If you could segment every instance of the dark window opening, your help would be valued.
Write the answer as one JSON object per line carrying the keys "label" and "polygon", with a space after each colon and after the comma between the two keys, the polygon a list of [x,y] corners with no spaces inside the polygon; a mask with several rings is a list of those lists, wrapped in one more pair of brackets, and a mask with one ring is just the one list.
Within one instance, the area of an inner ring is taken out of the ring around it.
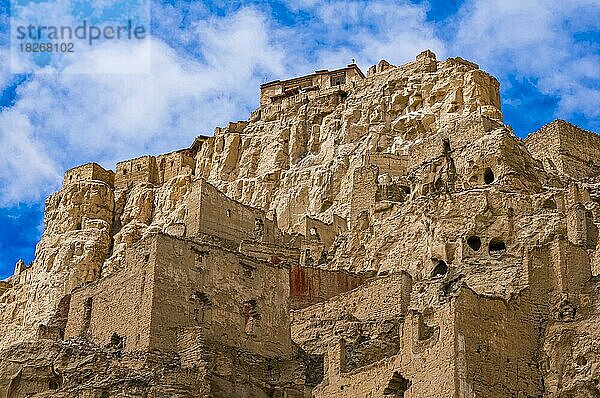
{"label": "dark window opening", "polygon": [[332,87],[335,86],[342,85],[346,83],[346,77],[345,75],[342,75],[338,76],[331,76],[330,79],[330,83]]}
{"label": "dark window opening", "polygon": [[475,251],[478,251],[481,247],[481,239],[477,236],[471,236],[467,239],[467,243],[470,248]]}
{"label": "dark window opening", "polygon": [[495,177],[493,172],[490,168],[486,168],[484,172],[484,181],[486,184],[490,184],[494,182]]}
{"label": "dark window opening", "polygon": [[324,200],[322,203],[320,211],[323,212],[329,209],[333,204],[333,202],[329,200]]}
{"label": "dark window opening", "polygon": [[504,242],[499,238],[495,238],[490,241],[489,246],[489,254],[492,255],[500,255],[506,252],[506,246]]}
{"label": "dark window opening", "polygon": [[72,182],[73,177],[72,174],[69,178],[69,181]]}
{"label": "dark window opening", "polygon": [[558,310],[557,318],[559,321],[563,321],[567,322],[576,320],[576,315],[577,311],[575,307],[569,301],[565,299],[560,304]]}
{"label": "dark window opening", "polygon": [[328,251],[324,249],[323,249],[321,253],[320,257],[318,261],[318,265],[320,266],[325,265],[328,263]]}
{"label": "dark window opening", "polygon": [[261,317],[258,311],[257,304],[256,300],[249,300],[244,303],[243,311],[244,319],[244,330],[246,334],[254,334],[257,324]]}
{"label": "dark window opening", "polygon": [[209,297],[206,293],[198,291],[196,291],[196,292],[192,294],[191,299],[197,301],[201,303],[205,306],[209,306],[213,304],[212,303]]}
{"label": "dark window opening", "polygon": [[89,297],[84,300],[84,310],[82,328],[82,334],[86,333],[89,329],[91,321],[92,311],[93,301],[92,297]]}
{"label": "dark window opening", "polygon": [[551,209],[553,210],[557,208],[557,206],[554,200],[550,198],[550,199],[545,200],[542,205],[542,208],[547,209]]}
{"label": "dark window opening", "polygon": [[229,209],[227,209],[226,212],[227,217],[231,217],[231,210]]}
{"label": "dark window opening", "polygon": [[122,174],[125,175],[127,174],[127,170],[125,169],[123,169]]}
{"label": "dark window opening", "polygon": [[404,377],[398,372],[394,372],[394,373],[388,384],[384,390],[384,397],[390,397],[388,398],[397,397],[404,397],[405,392],[410,388],[411,384],[410,380],[409,380]]}
{"label": "dark window opening", "polygon": [[125,338],[121,336],[116,333],[113,333],[111,337],[109,345],[114,348],[119,349],[123,349],[125,345]]}
{"label": "dark window opening", "polygon": [[448,267],[444,260],[438,260],[436,265],[433,270],[431,276],[433,277],[442,276],[446,275],[448,271]]}
{"label": "dark window opening", "polygon": [[193,319],[198,323],[211,322],[211,309],[212,303],[209,297],[205,292],[197,291],[191,295],[190,300],[192,303],[193,311]]}

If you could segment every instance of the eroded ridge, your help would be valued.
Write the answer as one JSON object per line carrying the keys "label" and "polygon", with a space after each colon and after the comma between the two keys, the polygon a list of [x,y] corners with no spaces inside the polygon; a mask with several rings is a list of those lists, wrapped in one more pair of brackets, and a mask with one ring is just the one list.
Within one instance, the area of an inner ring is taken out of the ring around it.
{"label": "eroded ridge", "polygon": [[32,264],[17,263],[14,275],[0,283],[0,395],[8,397],[258,397],[263,398],[360,397],[600,397],[597,350],[600,334],[598,318],[600,137],[563,121],[552,122],[521,141],[502,120],[498,81],[461,57],[438,61],[432,51],[424,51],[413,62],[396,67],[383,60],[364,74],[356,65],[268,83],[260,87],[260,107],[245,121],[232,122],[208,136],[198,136],[189,148],[157,156],[146,156],[117,163],[114,173],[92,162],[66,171],[62,189],[46,200],[45,229]]}

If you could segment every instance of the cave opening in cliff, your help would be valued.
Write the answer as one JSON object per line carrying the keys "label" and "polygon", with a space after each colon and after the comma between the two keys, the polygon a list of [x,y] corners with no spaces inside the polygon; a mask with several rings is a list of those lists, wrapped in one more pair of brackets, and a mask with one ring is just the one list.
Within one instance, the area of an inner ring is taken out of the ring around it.
{"label": "cave opening in cliff", "polygon": [[389,398],[404,397],[405,392],[409,389],[411,385],[411,381],[398,372],[394,372],[394,373],[388,384],[384,390],[384,397]]}
{"label": "cave opening in cliff", "polygon": [[56,390],[60,388],[60,385],[61,383],[58,378],[54,378],[49,380],[48,387],[51,390]]}
{"label": "cave opening in cliff", "polygon": [[484,174],[484,182],[489,185],[490,184],[494,182],[495,178],[493,171],[489,167],[485,169]]}
{"label": "cave opening in cliff", "polygon": [[438,260],[432,272],[431,276],[434,277],[442,276],[446,275],[448,271],[448,267],[444,260]]}
{"label": "cave opening in cliff", "polygon": [[549,198],[544,201],[542,205],[542,208],[546,209],[553,210],[557,209],[557,206],[555,202],[552,198]]}
{"label": "cave opening in cliff", "polygon": [[489,246],[489,254],[492,255],[500,255],[506,252],[506,246],[504,242],[499,238],[495,238],[490,241]]}
{"label": "cave opening in cliff", "polygon": [[480,237],[476,236],[471,236],[467,239],[467,243],[470,248],[475,251],[478,251],[481,247],[481,241]]}
{"label": "cave opening in cliff", "polygon": [[321,212],[323,212],[327,210],[333,205],[333,201],[329,200],[324,200],[322,203],[321,208]]}

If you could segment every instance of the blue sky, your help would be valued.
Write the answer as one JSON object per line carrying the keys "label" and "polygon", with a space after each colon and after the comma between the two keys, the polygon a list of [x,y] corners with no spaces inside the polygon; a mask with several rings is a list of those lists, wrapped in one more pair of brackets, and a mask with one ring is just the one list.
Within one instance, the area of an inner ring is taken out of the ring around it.
{"label": "blue sky", "polygon": [[[355,58],[363,70],[383,58],[396,65],[409,61],[423,49],[432,49],[440,59],[457,55],[477,63],[500,80],[504,119],[521,138],[554,119],[561,118],[593,131],[600,132],[600,0],[574,0],[567,3],[551,0],[337,1],[221,1],[151,0],[150,74],[107,74],[111,67],[120,70],[138,66],[140,51],[134,44],[111,43],[73,56],[65,62],[52,62],[24,73],[12,73],[8,63],[10,44],[9,29],[10,7],[0,2],[0,240],[0,277],[9,276],[18,258],[32,262],[36,242],[43,231],[43,210],[45,197],[60,188],[63,170],[92,160],[112,169],[116,161],[150,153],[161,153],[189,145],[197,134],[210,134],[215,126],[246,118],[258,103],[258,87],[263,81],[309,73],[320,68],[338,68]],[[51,0],[66,9],[75,1]],[[94,4],[105,5],[117,0],[97,0]],[[72,73],[79,69],[90,70],[87,74]],[[37,15],[43,21],[49,14]],[[37,7],[45,1],[36,0]]]}

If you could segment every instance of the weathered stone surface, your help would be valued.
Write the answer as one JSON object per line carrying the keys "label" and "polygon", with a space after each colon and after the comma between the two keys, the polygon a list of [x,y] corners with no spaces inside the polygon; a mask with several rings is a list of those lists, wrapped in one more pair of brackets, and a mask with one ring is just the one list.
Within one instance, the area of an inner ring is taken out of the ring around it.
{"label": "weathered stone surface", "polygon": [[232,122],[209,137],[199,136],[189,149],[119,162],[114,173],[92,163],[66,171],[63,188],[47,200],[46,228],[30,267],[19,261],[12,277],[0,283],[0,395],[8,397],[351,397],[599,397],[598,366],[598,303],[600,192],[600,136],[558,120],[521,140],[502,122],[498,81],[462,57],[438,61],[432,51],[424,51],[413,62],[397,67],[382,60],[365,77],[356,65],[261,86],[260,106],[246,121]]}

